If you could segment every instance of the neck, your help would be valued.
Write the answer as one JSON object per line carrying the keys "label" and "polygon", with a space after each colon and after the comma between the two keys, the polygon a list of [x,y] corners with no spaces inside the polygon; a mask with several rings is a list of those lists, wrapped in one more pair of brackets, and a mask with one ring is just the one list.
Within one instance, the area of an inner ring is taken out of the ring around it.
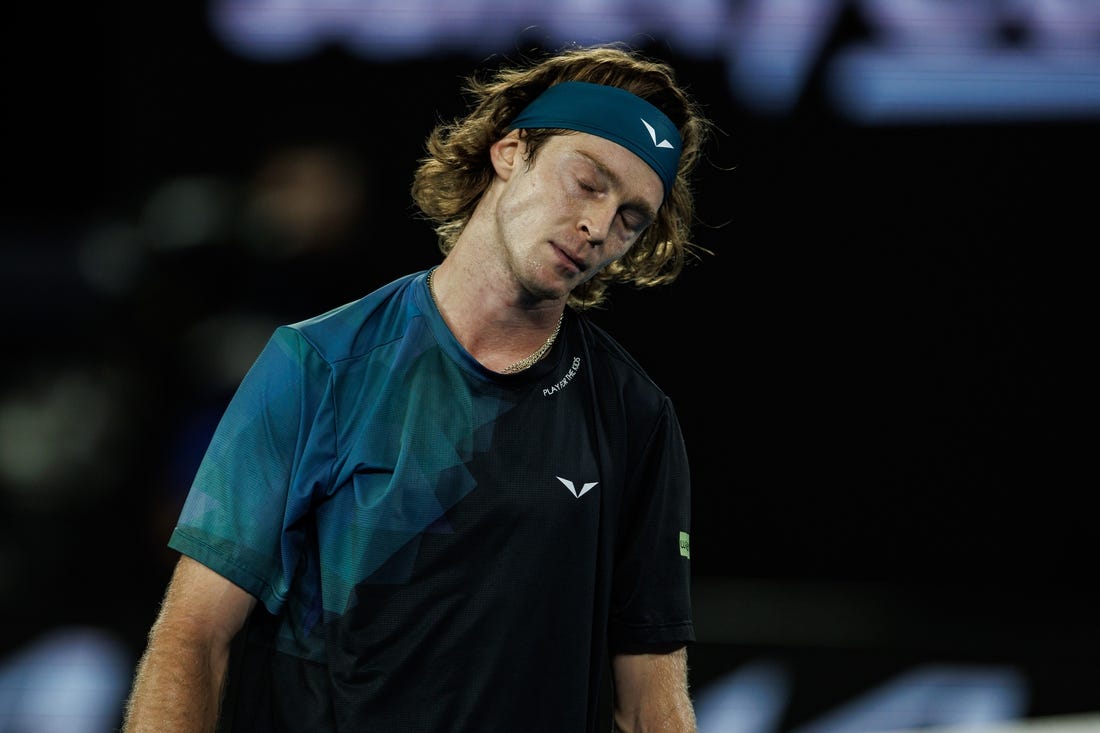
{"label": "neck", "polygon": [[431,272],[428,283],[437,308],[455,337],[470,354],[487,368],[503,373],[522,371],[537,362],[549,352],[559,333],[564,316],[564,303],[552,301],[541,302],[534,308],[526,308],[504,299],[499,292],[500,283],[478,282],[478,277],[484,277],[484,267],[480,272],[467,274],[460,269],[460,263],[449,259]]}

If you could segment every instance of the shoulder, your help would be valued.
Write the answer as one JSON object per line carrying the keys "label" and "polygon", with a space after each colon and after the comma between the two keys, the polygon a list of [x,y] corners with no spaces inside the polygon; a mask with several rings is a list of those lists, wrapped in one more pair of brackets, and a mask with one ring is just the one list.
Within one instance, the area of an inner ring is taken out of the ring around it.
{"label": "shoulder", "polygon": [[283,326],[277,332],[275,336],[303,341],[323,359],[331,364],[362,356],[378,346],[400,339],[407,331],[410,320],[421,313],[415,297],[415,282],[422,273],[413,273],[394,280],[360,298],[308,319]]}
{"label": "shoulder", "polygon": [[663,411],[668,406],[669,398],[651,377],[642,365],[618,339],[584,315],[578,315],[576,321],[590,355],[594,372],[599,380],[609,380],[610,384],[602,385],[608,387],[614,384],[614,393],[633,407],[646,406],[655,411]]}
{"label": "shoulder", "polygon": [[608,360],[610,364],[617,368],[631,372],[648,381],[649,377],[641,365],[633,356],[626,347],[607,331],[584,314],[576,314],[576,323],[585,341],[595,357]]}

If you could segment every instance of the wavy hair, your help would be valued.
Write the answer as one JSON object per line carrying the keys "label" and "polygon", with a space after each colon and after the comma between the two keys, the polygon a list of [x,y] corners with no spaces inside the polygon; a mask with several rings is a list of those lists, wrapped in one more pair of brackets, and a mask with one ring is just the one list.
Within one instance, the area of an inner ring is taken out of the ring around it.
{"label": "wavy hair", "polygon": [[[492,180],[493,170],[487,150],[508,132],[512,119],[547,88],[559,82],[574,80],[621,87],[657,106],[681,131],[682,149],[676,179],[656,218],[626,254],[570,293],[568,305],[581,311],[604,303],[610,283],[629,283],[641,288],[671,283],[680,275],[687,257],[703,250],[690,240],[694,214],[694,198],[690,178],[711,130],[711,123],[676,80],[671,67],[618,44],[585,47],[571,47],[543,58],[500,68],[483,78],[476,73],[465,80],[464,92],[471,97],[470,111],[463,117],[437,125],[426,140],[426,155],[420,159],[411,189],[414,202],[433,225],[442,254],[448,255]],[[532,164],[541,145],[554,134],[574,134],[567,130],[520,130],[527,147],[527,165]]]}

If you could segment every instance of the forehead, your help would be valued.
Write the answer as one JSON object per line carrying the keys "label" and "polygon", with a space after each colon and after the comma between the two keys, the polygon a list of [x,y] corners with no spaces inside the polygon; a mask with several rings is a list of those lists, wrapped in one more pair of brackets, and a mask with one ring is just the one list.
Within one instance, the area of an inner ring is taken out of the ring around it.
{"label": "forehead", "polygon": [[659,176],[643,159],[622,145],[598,136],[581,132],[553,136],[543,145],[548,151],[561,156],[567,160],[574,159],[590,163],[603,173],[609,176],[625,195],[646,201],[656,211],[663,199],[663,185]]}

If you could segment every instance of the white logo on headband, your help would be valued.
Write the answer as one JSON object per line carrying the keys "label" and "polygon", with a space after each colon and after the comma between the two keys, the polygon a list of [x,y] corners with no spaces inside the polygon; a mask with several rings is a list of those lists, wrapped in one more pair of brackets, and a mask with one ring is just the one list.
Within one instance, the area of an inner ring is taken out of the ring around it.
{"label": "white logo on headband", "polygon": [[643,118],[640,118],[647,130],[652,140],[655,147],[673,149],[674,147],[672,143],[670,143],[668,139],[664,139],[659,143],[657,142],[655,129]]}

